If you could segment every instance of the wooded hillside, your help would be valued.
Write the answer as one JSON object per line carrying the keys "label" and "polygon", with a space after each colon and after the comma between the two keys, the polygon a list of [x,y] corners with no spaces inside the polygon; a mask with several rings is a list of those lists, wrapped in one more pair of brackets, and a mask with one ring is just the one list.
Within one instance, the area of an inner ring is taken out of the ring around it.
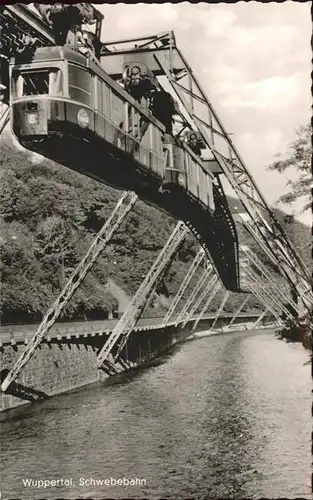
{"label": "wooded hillside", "polygon": [[[121,193],[108,187],[47,160],[34,163],[34,156],[26,151],[17,149],[9,137],[2,139],[0,159],[2,188],[0,195],[1,217],[1,247],[2,251],[1,274],[2,291],[1,298],[2,322],[38,321],[57,295],[65,281],[79,262],[116,203]],[[126,219],[106,250],[69,303],[65,316],[72,319],[84,317],[90,319],[102,318],[117,304],[106,288],[106,283],[110,277],[130,295],[134,293],[142,281],[175,225],[176,221],[154,208],[139,201]],[[165,297],[165,303],[159,313],[166,307],[166,298],[175,294],[198,249],[196,241],[191,235],[182,246],[165,279],[157,291]],[[286,227],[288,231],[303,248],[310,237],[310,229],[296,222]],[[233,296],[225,310],[232,310],[243,298]],[[187,296],[201,274],[200,268],[187,291]],[[240,232],[240,241],[250,244],[250,238]],[[217,297],[210,308],[215,310],[221,298]],[[309,247],[301,253],[309,261]],[[249,307],[257,304],[252,300]]]}

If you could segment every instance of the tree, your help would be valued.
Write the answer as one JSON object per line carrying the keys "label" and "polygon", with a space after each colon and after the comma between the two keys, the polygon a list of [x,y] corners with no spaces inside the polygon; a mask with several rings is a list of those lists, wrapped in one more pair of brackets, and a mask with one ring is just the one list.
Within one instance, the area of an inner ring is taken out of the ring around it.
{"label": "tree", "polygon": [[296,132],[297,137],[294,142],[290,144],[288,158],[282,159],[280,154],[276,155],[280,158],[268,167],[269,170],[276,171],[281,173],[293,168],[297,171],[298,175],[297,180],[288,180],[287,184],[290,188],[290,190],[279,198],[278,202],[282,202],[284,204],[292,204],[300,199],[303,200],[303,205],[302,212],[303,212],[311,208],[311,190],[312,186],[311,169],[311,164],[312,148],[311,137],[312,129],[310,124],[300,127]]}

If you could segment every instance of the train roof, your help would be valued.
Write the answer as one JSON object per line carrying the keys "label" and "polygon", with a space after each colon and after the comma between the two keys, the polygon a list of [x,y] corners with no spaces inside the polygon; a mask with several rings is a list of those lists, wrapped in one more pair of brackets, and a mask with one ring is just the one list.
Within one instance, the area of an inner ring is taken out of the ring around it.
{"label": "train roof", "polygon": [[46,63],[54,63],[58,61],[65,61],[74,63],[89,69],[101,78],[114,90],[123,98],[136,108],[140,113],[148,118],[150,122],[155,124],[164,134],[165,130],[165,126],[145,109],[129,94],[116,82],[111,78],[101,66],[101,64],[66,46],[54,46],[52,47],[41,47],[37,48],[32,57],[31,61],[18,58],[12,59],[11,65],[15,66],[20,69],[24,66],[26,66],[28,70],[31,64]]}
{"label": "train roof", "polygon": [[[82,54],[71,49],[65,46],[55,46],[51,47],[40,47],[36,49],[32,57],[32,62],[36,62],[53,61],[65,59],[68,61],[87,67],[90,66],[89,61],[91,61]],[[24,63],[28,65],[30,61],[17,58],[15,58],[14,63],[19,65]]]}

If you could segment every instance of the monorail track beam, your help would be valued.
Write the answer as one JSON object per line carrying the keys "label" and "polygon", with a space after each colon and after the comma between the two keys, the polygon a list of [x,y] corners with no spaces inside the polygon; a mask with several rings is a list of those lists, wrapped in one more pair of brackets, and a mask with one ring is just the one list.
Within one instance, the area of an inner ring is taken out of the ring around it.
{"label": "monorail track beam", "polygon": [[[149,56],[150,68],[156,76],[167,76],[168,80],[184,107],[184,128],[188,125],[190,129],[198,130],[212,155],[216,165],[215,172],[224,173],[250,217],[257,235],[263,237],[263,242],[275,260],[283,264],[283,273],[294,287],[306,309],[310,311],[313,303],[313,298],[311,288],[311,276],[305,265],[269,207],[225,129],[212,105],[195,76],[187,61],[177,47],[174,32],[164,32],[158,35],[123,40],[103,42],[101,52],[101,61],[109,73],[116,79],[122,78],[122,65],[118,64],[119,69],[118,74],[106,66],[106,62],[115,60],[119,55],[122,62],[126,57],[133,58],[135,54],[142,56]],[[22,4],[4,5],[0,10],[2,24],[13,23],[18,27],[19,33],[36,38],[39,45],[54,46],[55,42],[52,31],[46,23],[26,6]],[[196,105],[200,107],[200,111],[195,112]],[[17,49],[21,41],[17,40]],[[295,273],[299,278],[295,279]]]}

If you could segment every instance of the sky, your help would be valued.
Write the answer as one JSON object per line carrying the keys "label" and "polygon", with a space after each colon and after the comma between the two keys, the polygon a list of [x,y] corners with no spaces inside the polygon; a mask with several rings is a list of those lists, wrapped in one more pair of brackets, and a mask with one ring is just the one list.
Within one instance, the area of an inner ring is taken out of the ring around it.
{"label": "sky", "polygon": [[[266,4],[251,1],[232,4],[216,4],[183,2],[176,4],[105,4],[96,6],[104,15],[102,41],[156,34],[163,31],[174,30],[178,46],[185,56],[205,90],[227,131],[233,134],[233,140],[268,202],[272,205],[286,190],[286,181],[292,174],[280,174],[266,171],[266,166],[274,161],[277,153],[285,154],[288,150],[288,144],[294,140],[296,128],[309,122],[311,101],[310,82],[311,60],[310,38],[311,34],[310,3],[287,2]],[[302,221],[311,224],[311,213],[300,217]],[[284,206],[284,210],[291,212],[292,208]]]}

